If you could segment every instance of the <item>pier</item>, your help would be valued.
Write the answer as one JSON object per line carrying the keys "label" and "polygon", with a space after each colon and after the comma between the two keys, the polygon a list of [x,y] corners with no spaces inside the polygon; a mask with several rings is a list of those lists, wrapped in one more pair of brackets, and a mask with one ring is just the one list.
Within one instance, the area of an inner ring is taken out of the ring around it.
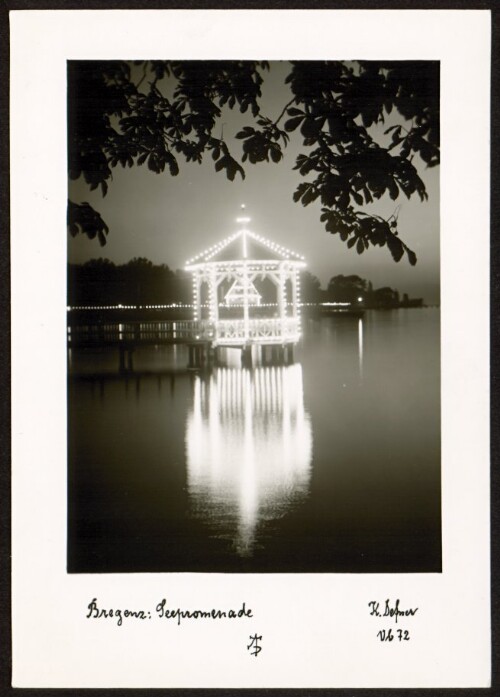
{"label": "pier", "polygon": [[133,360],[135,350],[142,347],[152,347],[183,344],[188,347],[189,367],[198,368],[222,362],[223,348],[240,348],[242,365],[251,367],[257,346],[262,364],[287,364],[293,361],[294,354],[293,347],[296,340],[297,328],[297,321],[292,319],[280,320],[262,318],[250,320],[247,325],[240,320],[221,320],[214,322],[205,320],[111,323],[77,325],[67,326],[67,349],[93,349],[106,348],[118,350],[119,366],[120,372],[133,372],[134,367]]}

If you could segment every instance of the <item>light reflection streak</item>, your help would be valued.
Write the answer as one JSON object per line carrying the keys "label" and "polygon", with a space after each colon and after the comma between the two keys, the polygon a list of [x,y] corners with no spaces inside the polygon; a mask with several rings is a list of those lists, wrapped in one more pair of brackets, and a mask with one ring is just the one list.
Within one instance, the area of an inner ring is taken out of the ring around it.
{"label": "light reflection streak", "polygon": [[259,367],[251,371],[240,368],[217,368],[208,379],[196,375],[194,386],[193,405],[188,415],[186,430],[187,480],[189,497],[194,515],[206,521],[218,537],[230,539],[239,556],[251,556],[256,548],[259,523],[281,518],[308,494],[312,453],[312,433],[310,420],[303,403],[302,367],[297,364],[286,367]]}
{"label": "light reflection streak", "polygon": [[360,318],[358,321],[358,344],[359,362],[359,366],[360,378],[364,377],[363,376],[363,320]]}

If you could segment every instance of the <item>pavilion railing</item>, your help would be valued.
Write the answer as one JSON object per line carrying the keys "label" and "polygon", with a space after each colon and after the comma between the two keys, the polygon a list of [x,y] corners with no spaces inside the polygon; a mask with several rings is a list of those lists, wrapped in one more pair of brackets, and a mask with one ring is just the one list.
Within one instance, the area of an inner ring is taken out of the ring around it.
{"label": "pavilion railing", "polygon": [[297,318],[286,318],[282,319],[274,318],[249,319],[247,331],[245,325],[245,321],[241,319],[235,320],[219,320],[216,324],[216,340],[218,344],[231,344],[231,343],[247,341],[258,343],[279,343],[283,341],[296,341],[299,336],[299,322]]}

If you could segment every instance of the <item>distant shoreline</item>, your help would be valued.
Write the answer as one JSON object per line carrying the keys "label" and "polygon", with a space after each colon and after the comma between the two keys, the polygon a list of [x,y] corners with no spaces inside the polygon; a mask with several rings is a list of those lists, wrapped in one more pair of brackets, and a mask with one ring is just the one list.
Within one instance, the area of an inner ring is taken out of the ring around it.
{"label": "distant shoreline", "polygon": [[[142,321],[146,322],[177,321],[192,320],[192,306],[178,303],[169,305],[141,306],[124,305],[120,306],[75,306],[67,308],[67,322],[70,326],[84,323],[101,324],[105,323]],[[368,310],[383,311],[405,309],[424,309],[429,308],[440,309],[439,305],[412,304],[386,305],[338,306],[315,303],[307,303],[302,306],[301,311],[304,318],[319,319],[323,317],[362,317]]]}

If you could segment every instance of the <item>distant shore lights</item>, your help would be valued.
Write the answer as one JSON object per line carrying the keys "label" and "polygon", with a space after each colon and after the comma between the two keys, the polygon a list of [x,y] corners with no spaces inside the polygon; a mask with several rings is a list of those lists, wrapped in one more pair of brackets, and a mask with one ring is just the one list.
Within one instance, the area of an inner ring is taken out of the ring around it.
{"label": "distant shore lights", "polygon": [[[274,343],[293,343],[300,338],[300,269],[306,266],[303,256],[250,230],[248,226],[251,220],[246,214],[245,206],[241,205],[241,214],[236,220],[240,229],[187,261],[185,268],[193,274],[193,288],[194,320],[202,320],[202,285],[208,285],[208,319],[218,327],[229,321],[220,318],[221,310],[239,307],[243,309],[242,326],[237,338],[243,343],[264,343],[260,333],[267,318],[267,332],[269,328],[269,317],[264,318],[262,308],[271,307],[272,303],[263,303],[262,298],[255,284],[268,279],[275,285],[278,316],[271,316],[280,323],[280,331],[274,331]],[[259,307],[259,317],[252,316],[255,307]]]}

